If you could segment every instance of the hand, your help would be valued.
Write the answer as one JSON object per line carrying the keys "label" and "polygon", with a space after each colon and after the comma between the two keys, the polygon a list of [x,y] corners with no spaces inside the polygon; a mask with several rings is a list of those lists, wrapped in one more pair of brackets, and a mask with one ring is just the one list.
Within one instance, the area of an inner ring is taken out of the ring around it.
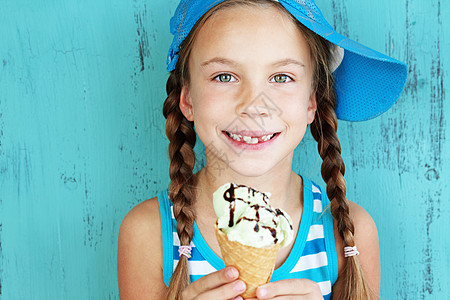
{"label": "hand", "polygon": [[256,292],[257,298],[253,299],[275,299],[279,300],[286,299],[300,299],[304,300],[308,299],[313,300],[319,299],[324,300],[322,295],[318,284],[313,281],[306,279],[288,279],[269,283],[261,286],[257,288]]}
{"label": "hand", "polygon": [[190,284],[182,293],[182,300],[194,300],[211,299],[218,300],[231,299],[235,300],[242,299],[239,295],[245,291],[246,287],[245,283],[241,280],[238,280],[239,274],[238,270],[233,267],[226,267],[226,268],[204,276]]}

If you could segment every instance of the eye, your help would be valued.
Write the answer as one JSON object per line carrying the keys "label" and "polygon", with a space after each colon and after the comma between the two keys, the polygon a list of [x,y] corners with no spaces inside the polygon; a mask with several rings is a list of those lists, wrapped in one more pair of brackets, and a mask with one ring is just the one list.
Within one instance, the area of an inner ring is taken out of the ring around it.
{"label": "eye", "polygon": [[236,80],[232,75],[228,74],[220,74],[216,76],[215,75],[214,79],[220,82],[226,83],[231,82],[237,81]]}
{"label": "eye", "polygon": [[283,74],[278,74],[274,76],[273,77],[271,81],[271,82],[282,83],[286,83],[292,81],[292,78],[287,75]]}

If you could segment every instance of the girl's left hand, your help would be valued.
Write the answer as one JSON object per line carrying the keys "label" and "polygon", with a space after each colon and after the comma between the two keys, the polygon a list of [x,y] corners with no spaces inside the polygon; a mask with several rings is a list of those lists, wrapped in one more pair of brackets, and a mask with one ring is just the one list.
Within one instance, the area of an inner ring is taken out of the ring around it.
{"label": "girl's left hand", "polygon": [[258,298],[251,298],[254,299],[275,299],[279,300],[284,299],[300,299],[304,300],[309,299],[313,300],[320,299],[322,300],[323,298],[318,284],[313,281],[306,279],[289,279],[285,280],[282,280],[269,283],[262,286],[258,287],[256,293]]}

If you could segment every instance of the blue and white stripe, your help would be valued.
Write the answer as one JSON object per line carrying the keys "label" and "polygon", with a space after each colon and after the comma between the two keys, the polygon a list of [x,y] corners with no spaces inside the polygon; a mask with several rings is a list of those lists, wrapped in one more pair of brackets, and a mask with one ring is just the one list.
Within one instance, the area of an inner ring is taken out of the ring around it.
{"label": "blue and white stripe", "polygon": [[290,272],[292,274],[296,274],[300,278],[308,278],[318,283],[320,287],[324,299],[330,299],[332,285],[330,275],[327,249],[325,240],[324,227],[322,215],[323,210],[322,195],[319,187],[312,183],[313,201],[313,209],[312,222],[309,228],[306,243],[301,256],[297,263]]}
{"label": "blue and white stripe", "polygon": [[[330,299],[332,286],[337,278],[337,259],[334,239],[333,222],[330,212],[325,209],[329,202],[325,194],[322,194],[320,188],[310,181],[304,178],[304,208],[300,228],[292,250],[288,258],[284,264],[275,270],[271,280],[274,281],[291,278],[307,278],[318,283],[325,299]],[[162,221],[163,233],[164,279],[167,286],[169,284],[171,275],[179,260],[178,250],[180,243],[176,230],[176,221],[173,214],[173,209],[165,191],[161,193],[159,198]],[[192,257],[188,260],[190,279],[194,281],[224,267],[223,261],[210,249],[202,237],[195,222],[194,224],[194,238],[190,245],[192,249],[191,253]]]}

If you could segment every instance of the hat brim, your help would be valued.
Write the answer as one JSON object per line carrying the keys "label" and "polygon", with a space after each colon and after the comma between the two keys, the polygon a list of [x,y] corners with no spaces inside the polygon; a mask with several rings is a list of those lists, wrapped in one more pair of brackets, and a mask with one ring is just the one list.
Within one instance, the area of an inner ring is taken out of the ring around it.
{"label": "hat brim", "polygon": [[[349,121],[363,121],[372,119],[387,111],[399,98],[406,84],[408,73],[408,68],[406,64],[367,47],[338,33],[326,21],[317,7],[319,14],[305,16],[305,7],[294,1],[284,0],[277,1],[303,25],[330,42],[344,49],[344,56],[342,62],[334,72],[337,99],[336,114],[338,119]],[[316,15],[321,16],[320,23],[312,19]]]}

